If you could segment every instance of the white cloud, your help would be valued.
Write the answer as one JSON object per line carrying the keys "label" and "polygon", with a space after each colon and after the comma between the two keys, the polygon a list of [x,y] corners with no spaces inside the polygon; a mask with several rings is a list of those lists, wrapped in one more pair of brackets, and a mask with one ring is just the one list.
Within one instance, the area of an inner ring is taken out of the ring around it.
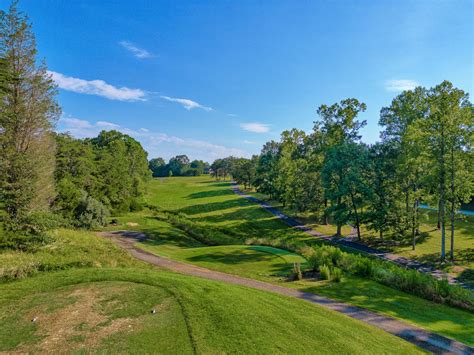
{"label": "white cloud", "polygon": [[159,96],[163,99],[171,102],[175,102],[181,104],[185,109],[190,110],[197,108],[203,109],[203,110],[208,112],[214,110],[210,107],[207,107],[200,104],[199,103],[189,99],[177,98],[175,98],[167,96]]}
{"label": "white cloud", "polygon": [[387,91],[395,92],[399,92],[408,90],[412,90],[419,86],[420,84],[414,80],[408,79],[402,79],[400,80],[387,80],[385,83],[385,87]]}
{"label": "white cloud", "polygon": [[120,126],[116,124],[110,122],[104,121],[97,121],[96,125],[100,127],[103,127],[107,129],[112,129],[119,128]]}
{"label": "white cloud", "polygon": [[98,121],[94,123],[88,121],[70,117],[63,117],[59,122],[58,127],[58,131],[63,132],[68,132],[73,136],[77,138],[96,137],[103,129],[115,129],[120,131],[133,137],[141,142],[143,146],[148,152],[150,157],[156,157],[160,156],[168,159],[173,156],[181,154],[186,154],[193,159],[200,159],[211,162],[219,158],[230,156],[245,157],[250,157],[249,153],[243,150],[212,143],[207,141],[178,137],[164,133],[151,131],[145,128],[141,128],[137,130],[130,129],[107,121]]}
{"label": "white cloud", "polygon": [[125,87],[121,87],[119,88],[109,84],[102,80],[86,80],[67,76],[57,72],[52,71],[48,71],[52,78],[61,89],[83,94],[95,95],[107,98],[111,100],[128,101],[142,101],[146,100],[146,93],[140,89],[132,89]]}
{"label": "white cloud", "polygon": [[243,143],[248,144],[258,144],[256,142],[247,140],[244,140]]}
{"label": "white cloud", "polygon": [[130,52],[137,58],[142,59],[151,58],[152,54],[146,50],[138,47],[132,43],[128,41],[120,41],[119,44],[124,48]]}
{"label": "white cloud", "polygon": [[61,118],[61,122],[65,125],[69,127],[72,127],[76,129],[88,129],[92,127],[92,125],[88,121],[70,117],[66,118]]}
{"label": "white cloud", "polygon": [[252,122],[248,123],[241,123],[240,126],[243,130],[255,133],[265,133],[269,131],[270,127],[270,125],[257,122]]}
{"label": "white cloud", "polygon": [[239,115],[230,113],[226,115],[232,117],[236,117]]}

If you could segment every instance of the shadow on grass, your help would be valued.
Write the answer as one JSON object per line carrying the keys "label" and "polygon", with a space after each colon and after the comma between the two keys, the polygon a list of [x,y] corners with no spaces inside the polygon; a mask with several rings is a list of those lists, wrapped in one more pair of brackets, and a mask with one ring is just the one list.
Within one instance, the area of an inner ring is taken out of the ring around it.
{"label": "shadow on grass", "polygon": [[[219,251],[187,257],[186,260],[192,263],[200,263],[204,262],[208,263],[226,265],[237,265],[248,266],[249,269],[254,268],[253,273],[262,272],[268,272],[275,275],[286,275],[291,271],[292,265],[282,262],[282,259],[271,254],[262,252],[248,248],[245,249],[226,252]],[[259,265],[248,265],[254,263],[262,263]]]}
{"label": "shadow on grass", "polygon": [[231,199],[233,200],[228,200],[220,202],[216,202],[200,204],[193,205],[181,208],[177,212],[184,213],[188,215],[192,215],[201,213],[205,213],[234,208],[241,207],[248,207],[249,203],[244,202],[239,199]]}
{"label": "shadow on grass", "polygon": [[205,198],[216,197],[220,196],[233,195],[234,194],[232,190],[228,189],[220,189],[216,190],[212,190],[199,192],[193,193],[187,196],[187,199],[196,199]]}
{"label": "shadow on grass", "polygon": [[465,270],[459,274],[458,279],[462,282],[467,284],[472,287],[474,287],[474,270],[472,269],[467,269]]}

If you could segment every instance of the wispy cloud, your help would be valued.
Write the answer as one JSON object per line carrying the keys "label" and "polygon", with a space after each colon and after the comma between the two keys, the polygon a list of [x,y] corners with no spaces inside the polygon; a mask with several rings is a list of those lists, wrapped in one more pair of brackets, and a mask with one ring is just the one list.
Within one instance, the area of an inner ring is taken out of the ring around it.
{"label": "wispy cloud", "polygon": [[419,86],[420,84],[414,80],[409,79],[405,79],[397,80],[393,79],[395,80],[387,80],[385,83],[385,87],[387,91],[395,92],[399,92],[408,90],[412,90]]}
{"label": "wispy cloud", "polygon": [[247,140],[244,140],[243,143],[248,144],[258,144],[256,142]]}
{"label": "wispy cloud", "polygon": [[248,123],[241,123],[240,126],[243,130],[255,133],[265,133],[269,131],[270,127],[270,125],[257,122],[252,122]]}
{"label": "wispy cloud", "polygon": [[140,48],[128,41],[120,41],[119,44],[120,45],[124,48],[130,52],[137,58],[142,59],[151,58],[153,55],[148,51],[142,48]]}
{"label": "wispy cloud", "polygon": [[225,146],[206,141],[179,137],[160,132],[154,132],[144,128],[136,130],[124,127],[114,123],[106,121],[102,121],[92,122],[72,117],[63,117],[59,122],[58,127],[58,131],[63,132],[69,132],[73,137],[80,138],[93,137],[98,135],[101,130],[108,129],[115,129],[131,136],[140,141],[151,157],[156,157],[161,156],[166,159],[179,154],[185,154],[194,159],[201,159],[211,162],[216,159],[229,156],[244,157],[250,157],[249,153],[240,149]]}
{"label": "wispy cloud", "polygon": [[181,104],[185,109],[190,110],[197,108],[201,109],[208,112],[214,110],[210,107],[208,107],[204,106],[197,102],[189,99],[181,98],[177,98],[166,96],[159,96],[163,99],[167,101],[174,102]]}
{"label": "wispy cloud", "polygon": [[104,97],[111,100],[126,101],[146,101],[146,92],[140,89],[133,89],[125,87],[116,87],[101,80],[86,80],[67,76],[57,72],[52,71],[48,71],[52,78],[60,88],[65,90],[83,94],[94,95]]}
{"label": "wispy cloud", "polygon": [[228,114],[227,115],[227,116],[231,117],[235,117],[239,116],[236,114],[230,113]]}

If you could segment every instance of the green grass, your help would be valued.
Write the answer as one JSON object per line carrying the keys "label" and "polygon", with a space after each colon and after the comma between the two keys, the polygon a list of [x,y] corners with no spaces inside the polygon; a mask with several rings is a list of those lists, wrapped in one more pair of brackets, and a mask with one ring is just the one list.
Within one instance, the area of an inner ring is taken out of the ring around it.
{"label": "green grass", "polygon": [[26,277],[37,273],[71,268],[88,267],[128,267],[140,265],[145,265],[132,257],[125,251],[118,247],[112,242],[103,238],[98,238],[94,232],[88,231],[62,229],[49,232],[52,242],[40,248],[34,252],[27,252],[12,250],[7,250],[0,252],[0,281],[3,281]]}
{"label": "green grass", "polygon": [[[437,222],[437,212],[422,209],[420,218],[421,222],[420,230],[425,236],[418,242],[414,251],[412,249],[411,240],[407,240],[406,244],[390,247],[388,249],[403,256],[413,258],[423,262],[430,263],[449,272],[460,277],[465,282],[474,286],[474,216],[457,216],[455,224],[455,240],[454,245],[455,263],[449,263],[441,265],[439,261],[441,246],[441,232],[436,228]],[[311,213],[298,213],[288,208],[284,208],[280,202],[269,200],[268,196],[248,189],[246,193],[265,201],[288,215],[298,219],[313,229],[325,235],[334,235],[337,228],[333,225],[321,225],[315,215]],[[362,226],[362,236],[367,242],[378,238],[375,232],[369,231]],[[450,246],[449,228],[447,224],[446,235],[446,250],[448,253]],[[342,231],[342,235],[349,235],[351,230],[350,226],[343,226]]]}
{"label": "green grass", "polygon": [[[284,207],[282,203],[270,199],[266,194],[259,193],[254,190],[250,189],[244,190],[242,185],[240,188],[247,194],[255,197],[267,203],[272,206],[278,208],[282,212],[287,215],[297,219],[314,230],[325,235],[330,236],[335,235],[337,230],[337,226],[333,224],[321,224],[321,221],[319,217],[314,215],[314,213],[304,212],[299,212],[295,211],[288,207]],[[341,229],[342,236],[349,236],[352,229],[349,225],[344,225]]]}
{"label": "green grass", "polygon": [[[302,353],[317,349],[318,353],[416,353],[420,351],[412,345],[373,327],[306,302],[260,291],[177,274],[140,269],[117,269],[80,269],[48,273],[27,279],[0,285],[0,351],[38,352],[71,351],[103,352],[166,353],[260,353],[264,348],[266,353]],[[149,312],[152,307],[158,310],[155,316]],[[30,322],[33,316],[38,316],[37,322]]]}
{"label": "green grass", "polygon": [[307,292],[324,295],[331,298],[337,299],[397,318],[469,344],[474,345],[474,316],[469,312],[428,301],[382,285],[376,282],[352,276],[345,276],[340,283],[329,283],[325,281],[309,281],[287,282],[287,277],[292,269],[293,262],[300,262],[304,265],[305,260],[299,256],[280,249],[260,246],[226,246],[208,247],[197,244],[187,244],[184,236],[180,241],[180,246],[170,244],[164,239],[159,238],[138,244],[142,248],[153,253],[214,270],[277,284],[288,287],[294,287]]}
{"label": "green grass", "polygon": [[[252,250],[247,246],[225,246],[209,247],[203,245],[168,223],[149,216],[151,211],[143,211],[137,214],[129,214],[118,218],[120,224],[117,229],[126,229],[128,222],[135,222],[139,225],[127,228],[145,231],[153,239],[140,246],[156,254],[205,267],[211,269],[265,281],[274,282],[284,286],[297,287],[310,292],[321,294],[398,318],[427,329],[474,345],[473,340],[469,335],[473,333],[474,327],[472,313],[431,302],[379,284],[375,282],[348,276],[340,283],[328,283],[324,281],[305,281],[301,284],[282,282],[292,269],[292,263],[299,261],[294,259],[285,262],[276,257],[275,253],[288,253],[280,249],[258,246]],[[165,181],[154,181],[150,183],[148,200],[161,207],[181,211],[186,207],[194,211],[192,203],[197,203],[200,212],[190,216],[205,224],[208,209],[203,204],[203,200],[214,206],[210,216],[219,215],[219,210],[215,209],[215,200],[218,199],[221,206],[226,206],[225,198],[233,202],[233,217],[246,213],[249,208],[246,200],[233,194],[229,184],[209,182],[208,178],[172,178]],[[276,237],[285,238],[282,228],[288,232],[289,237],[308,241],[308,237],[297,234],[289,227],[280,225],[280,221],[274,221],[277,229]],[[252,235],[262,235],[268,238],[272,238],[267,226],[262,226],[262,231],[257,233],[260,224],[255,224]],[[237,230],[241,228],[245,231],[246,223],[243,228],[237,221],[227,220],[222,222]],[[272,218],[270,214],[257,206],[267,218]],[[270,256],[261,252],[271,250]],[[172,198],[175,191],[179,191],[178,196]],[[230,209],[223,208],[222,215]],[[242,200],[238,205],[235,198]],[[222,192],[224,188],[232,193]],[[258,218],[265,220],[264,215]]]}
{"label": "green grass", "polygon": [[303,238],[307,236],[300,231],[288,228],[284,223],[274,216],[268,213],[259,206],[233,193],[229,182],[214,182],[209,176],[192,177],[176,177],[152,180],[148,186],[147,203],[154,205],[166,210],[184,213],[195,222],[226,231],[238,239],[243,240],[253,237],[282,238]]}

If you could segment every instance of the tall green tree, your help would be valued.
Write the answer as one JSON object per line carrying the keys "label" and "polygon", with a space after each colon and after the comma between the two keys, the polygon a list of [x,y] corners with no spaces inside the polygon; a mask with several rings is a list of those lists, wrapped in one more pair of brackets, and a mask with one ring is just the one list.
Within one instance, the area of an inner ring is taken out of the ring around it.
{"label": "tall green tree", "polygon": [[2,184],[0,192],[10,225],[14,225],[31,212],[41,210],[46,210],[54,197],[54,157],[55,147],[52,135],[52,128],[60,113],[60,109],[55,100],[56,88],[46,69],[44,62],[37,64],[36,59],[37,54],[35,37],[27,16],[18,10],[17,3],[14,1],[7,12],[0,11],[0,56],[6,65],[2,68],[5,73],[0,110],[0,155],[2,171]]}
{"label": "tall green tree", "polygon": [[[349,98],[340,101],[329,106],[324,104],[317,109],[317,113],[321,119],[314,122],[313,134],[319,142],[319,146],[322,156],[320,159],[324,160],[327,152],[333,147],[339,145],[350,142],[354,142],[360,140],[359,130],[366,125],[366,121],[361,121],[357,120],[358,114],[366,110],[366,104],[354,98]],[[326,212],[324,215],[324,223],[328,225],[328,215],[327,211],[328,203],[328,198],[323,199]]]}
{"label": "tall green tree", "polygon": [[280,143],[271,140],[264,145],[258,158],[256,170],[256,174],[254,183],[256,187],[257,191],[269,195],[271,199],[277,199],[279,194],[277,188],[276,183],[278,172],[278,162],[280,158]]}
{"label": "tall green tree", "polygon": [[463,201],[467,202],[473,193],[472,173],[472,150],[474,117],[472,105],[469,100],[468,95],[463,91],[454,87],[451,82],[445,81],[430,89],[426,99],[429,110],[424,120],[419,120],[413,128],[415,133],[412,138],[416,138],[425,149],[424,154],[426,163],[428,167],[427,176],[431,177],[431,182],[438,194],[441,231],[441,259],[444,260],[446,256],[446,214],[448,207],[450,212],[451,232],[451,258],[454,258],[454,245],[455,211]]}
{"label": "tall green tree", "polygon": [[[385,129],[381,132],[382,142],[389,144],[397,150],[397,157],[391,181],[398,191],[399,199],[390,205],[392,209],[397,209],[404,212],[399,217],[398,226],[398,233],[404,235],[411,234],[413,250],[415,245],[419,227],[419,205],[421,198],[425,198],[423,188],[426,172],[422,157],[423,145],[416,139],[417,134],[414,128],[418,122],[424,119],[428,113],[427,96],[427,90],[420,86],[410,91],[405,91],[393,99],[391,105],[381,109],[379,124]],[[403,202],[404,208],[399,208]]]}
{"label": "tall green tree", "polygon": [[154,158],[149,161],[149,168],[152,172],[153,177],[163,177],[167,175],[166,164],[163,158],[159,157],[158,158]]}
{"label": "tall green tree", "polygon": [[329,199],[334,202],[331,207],[332,212],[337,225],[337,235],[341,236],[341,226],[348,222],[353,222],[357,230],[358,239],[361,240],[360,226],[364,218],[364,213],[362,208],[368,199],[371,193],[370,187],[368,183],[368,171],[367,167],[369,166],[368,150],[365,145],[351,142],[338,145],[330,148],[326,156],[322,172],[323,184]]}

